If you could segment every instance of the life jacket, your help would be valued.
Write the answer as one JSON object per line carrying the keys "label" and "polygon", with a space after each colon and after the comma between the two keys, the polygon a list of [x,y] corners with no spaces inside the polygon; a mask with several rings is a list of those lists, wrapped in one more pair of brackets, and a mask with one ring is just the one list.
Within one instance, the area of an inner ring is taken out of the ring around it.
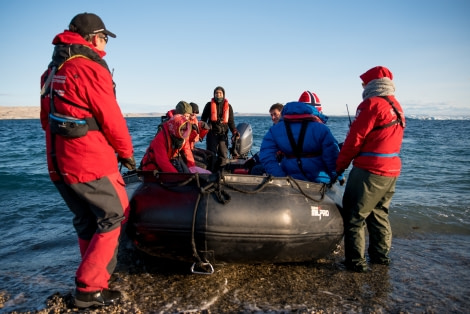
{"label": "life jacket", "polygon": [[[371,132],[381,130],[392,126],[398,124],[400,124],[401,127],[405,128],[406,126],[405,120],[403,119],[402,115],[394,104],[392,100],[387,96],[377,96],[384,99],[390,104],[394,111],[397,117],[397,119],[390,122],[384,125],[374,127],[371,131]],[[390,153],[384,154],[386,153],[366,152],[361,152],[357,155],[359,156],[380,157],[389,158],[393,157],[397,157],[399,156],[399,152]]]}
{"label": "life jacket", "polygon": [[[57,97],[62,101],[70,105],[88,112],[91,113],[91,109],[79,105],[67,99],[54,90],[51,83],[56,72],[61,69],[66,62],[75,58],[85,58],[98,63],[110,72],[107,64],[105,60],[101,58],[98,54],[88,47],[80,44],[60,44],[55,47],[52,60],[48,66],[49,72],[45,80],[41,90],[41,96],[46,97],[49,93],[50,99],[50,114],[53,119],[63,120],[63,123],[67,123],[67,119],[63,117],[55,117],[54,98]],[[91,117],[83,119],[88,126],[88,130],[92,131],[96,130],[100,130],[100,126],[94,117]],[[115,84],[113,80],[114,94],[115,92]],[[68,118],[74,118],[73,116]]]}
{"label": "life jacket", "polygon": [[396,107],[393,102],[388,96],[377,96],[384,99],[390,104],[394,111],[397,117],[397,119],[392,121],[391,122],[381,126],[374,127],[371,131],[373,131],[386,128],[392,126],[396,124],[400,124],[404,129],[406,127],[405,122],[405,121],[402,116],[402,115]]}
{"label": "life jacket", "polygon": [[[309,114],[301,114],[297,115],[291,114],[293,115],[284,115],[283,117],[284,123],[289,141],[293,151],[293,155],[281,152],[281,156],[288,158],[297,158],[297,164],[300,170],[305,177],[308,177],[303,168],[302,163],[302,158],[312,158],[317,157],[322,155],[322,151],[310,152],[303,152],[303,145],[308,124],[311,123],[323,123],[321,119],[315,115]],[[301,127],[298,139],[296,143],[291,127],[291,123],[301,123]]]}
{"label": "life jacket", "polygon": [[[68,131],[81,126],[86,125],[88,131],[100,131],[101,129],[99,124],[95,118],[91,117],[80,119],[59,114],[55,111],[54,100],[55,97],[70,105],[91,113],[91,109],[79,105],[67,99],[61,95],[53,88],[52,83],[56,72],[61,69],[66,62],[75,58],[85,58],[97,62],[109,71],[107,64],[101,57],[89,48],[78,44],[72,44],[68,45],[64,44],[55,46],[53,57],[48,67],[47,73],[44,77],[44,82],[41,88],[41,98],[49,97],[49,126],[51,145],[50,155],[52,164],[55,172],[53,176],[53,181],[64,180],[60,172],[55,151],[55,146],[56,136],[55,131],[50,131],[53,125],[58,126],[54,129],[61,128]],[[115,94],[115,85],[113,81],[114,92]],[[88,133],[85,130],[84,134]]]}
{"label": "life jacket", "polygon": [[[223,109],[222,113],[218,113],[217,110],[218,105],[215,101],[213,97],[211,100],[211,122],[218,122],[222,123],[227,124],[229,120],[229,104],[227,99],[224,99],[223,108]],[[218,118],[221,117],[220,119]]]}

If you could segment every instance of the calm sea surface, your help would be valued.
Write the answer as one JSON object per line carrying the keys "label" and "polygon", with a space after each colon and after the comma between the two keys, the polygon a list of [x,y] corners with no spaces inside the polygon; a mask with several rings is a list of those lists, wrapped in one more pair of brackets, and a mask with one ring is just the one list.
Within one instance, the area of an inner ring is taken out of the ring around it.
{"label": "calm sea surface", "polygon": [[[470,143],[470,120],[433,120],[408,118],[402,150],[403,167],[391,208],[391,218],[394,235],[392,254],[393,263],[387,275],[380,279],[387,288],[381,299],[384,305],[377,305],[378,311],[395,312],[467,312],[470,307]],[[24,312],[44,309],[46,298],[56,292],[64,294],[74,290],[73,276],[80,258],[71,215],[49,179],[45,163],[44,135],[38,120],[0,120],[0,208],[2,212],[0,227],[0,312]],[[128,118],[128,123],[135,147],[135,157],[139,162],[160,121],[156,118]],[[271,125],[270,117],[237,116],[236,123],[244,122],[252,124],[254,136],[253,154],[259,150],[263,136]],[[348,117],[330,117],[328,124],[338,141],[343,142],[348,128]],[[289,298],[283,301],[282,306],[266,297],[264,311],[285,311],[289,309]],[[156,312],[182,312],[184,308],[173,308],[170,303],[161,308],[155,308]],[[306,308],[313,308],[314,301],[306,299]],[[191,309],[200,310],[205,307],[192,304]],[[339,306],[336,311],[347,311],[351,308]]]}

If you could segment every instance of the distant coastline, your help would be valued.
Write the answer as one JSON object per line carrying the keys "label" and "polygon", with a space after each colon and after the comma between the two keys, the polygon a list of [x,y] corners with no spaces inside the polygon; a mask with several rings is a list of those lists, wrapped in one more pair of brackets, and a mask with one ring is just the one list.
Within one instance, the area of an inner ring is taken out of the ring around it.
{"label": "distant coastline", "polygon": [[[39,119],[40,115],[40,110],[39,106],[22,106],[12,107],[0,106],[0,120],[19,119]],[[152,112],[150,113],[122,113],[126,117],[160,117],[166,113],[158,113]],[[253,113],[247,114],[239,113],[235,113],[236,116],[268,116],[268,114],[259,114]]]}
{"label": "distant coastline", "polygon": [[[0,120],[31,119],[39,119],[40,114],[40,110],[39,106],[18,106],[14,107],[0,106]],[[437,114],[433,116],[425,114],[412,114],[410,113],[406,115],[407,118],[423,120],[470,120],[470,115],[465,113],[463,114],[456,114],[452,115],[446,114]],[[163,113],[152,112],[148,113],[123,113],[124,117],[128,118],[153,117],[159,118],[167,113]],[[243,113],[235,112],[235,116],[241,117],[244,116],[256,116],[265,117],[270,115],[267,113]],[[348,117],[345,115],[327,115],[330,117]]]}

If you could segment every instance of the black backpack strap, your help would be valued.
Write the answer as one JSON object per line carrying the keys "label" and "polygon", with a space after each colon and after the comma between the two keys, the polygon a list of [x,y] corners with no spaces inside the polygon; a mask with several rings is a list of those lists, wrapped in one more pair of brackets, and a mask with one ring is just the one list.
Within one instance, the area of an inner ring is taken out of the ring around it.
{"label": "black backpack strap", "polygon": [[296,142],[293,135],[290,123],[290,121],[284,119],[284,123],[286,128],[287,135],[295,156],[297,159],[297,164],[300,170],[305,177],[308,178],[306,174],[303,169],[301,157],[302,157],[303,148],[303,144],[307,127],[310,121],[306,120],[302,121],[302,123],[298,141],[296,144]]}
{"label": "black backpack strap", "polygon": [[400,113],[396,107],[391,99],[387,96],[377,96],[384,99],[390,104],[394,111],[397,117],[397,119],[392,121],[391,122],[381,126],[374,127],[371,131],[373,131],[386,128],[392,126],[396,124],[400,124],[402,127],[406,127],[405,126],[404,122]]}

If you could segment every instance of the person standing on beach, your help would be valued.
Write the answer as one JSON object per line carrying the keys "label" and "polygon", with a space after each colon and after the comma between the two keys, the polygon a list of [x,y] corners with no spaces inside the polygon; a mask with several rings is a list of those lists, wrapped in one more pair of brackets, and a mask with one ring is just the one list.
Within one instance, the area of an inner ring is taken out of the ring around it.
{"label": "person standing on beach", "polygon": [[235,125],[233,110],[227,99],[225,97],[225,91],[223,87],[218,86],[214,89],[213,98],[205,106],[200,120],[209,124],[211,128],[206,137],[206,148],[214,154],[217,159],[216,164],[214,169],[219,169],[224,167],[228,163],[227,159],[228,151],[228,130],[230,129],[233,138],[240,135]]}
{"label": "person standing on beach", "polygon": [[124,118],[115,97],[114,83],[107,65],[103,59],[108,38],[117,36],[107,29],[99,16],[91,13],[82,13],[75,16],[70,22],[69,29],[55,36],[52,43],[55,47],[51,62],[41,78],[41,123],[46,135],[47,160],[50,177],[67,205],[74,215],[73,224],[77,234],[81,256],[81,261],[76,273],[75,305],[80,308],[105,305],[116,303],[121,297],[121,292],[108,289],[108,282],[117,262],[117,252],[121,226],[128,219],[129,203],[124,183],[118,168],[118,161],[128,169],[135,169],[134,151],[131,138]]}
{"label": "person standing on beach", "polygon": [[363,100],[357,108],[355,120],[351,124],[350,129],[337,159],[336,168],[337,173],[342,174],[352,161],[353,167],[349,174],[343,198],[343,214],[345,229],[345,265],[347,269],[358,272],[364,272],[368,271],[365,255],[365,225],[369,234],[369,244],[368,251],[370,263],[386,265],[390,264],[389,252],[391,248],[392,232],[388,216],[390,203],[395,190],[395,185],[401,169],[401,161],[399,156],[405,127],[405,117],[401,106],[394,95],[395,89],[392,72],[384,66],[377,66],[369,70],[360,76],[364,90],[362,94]]}

